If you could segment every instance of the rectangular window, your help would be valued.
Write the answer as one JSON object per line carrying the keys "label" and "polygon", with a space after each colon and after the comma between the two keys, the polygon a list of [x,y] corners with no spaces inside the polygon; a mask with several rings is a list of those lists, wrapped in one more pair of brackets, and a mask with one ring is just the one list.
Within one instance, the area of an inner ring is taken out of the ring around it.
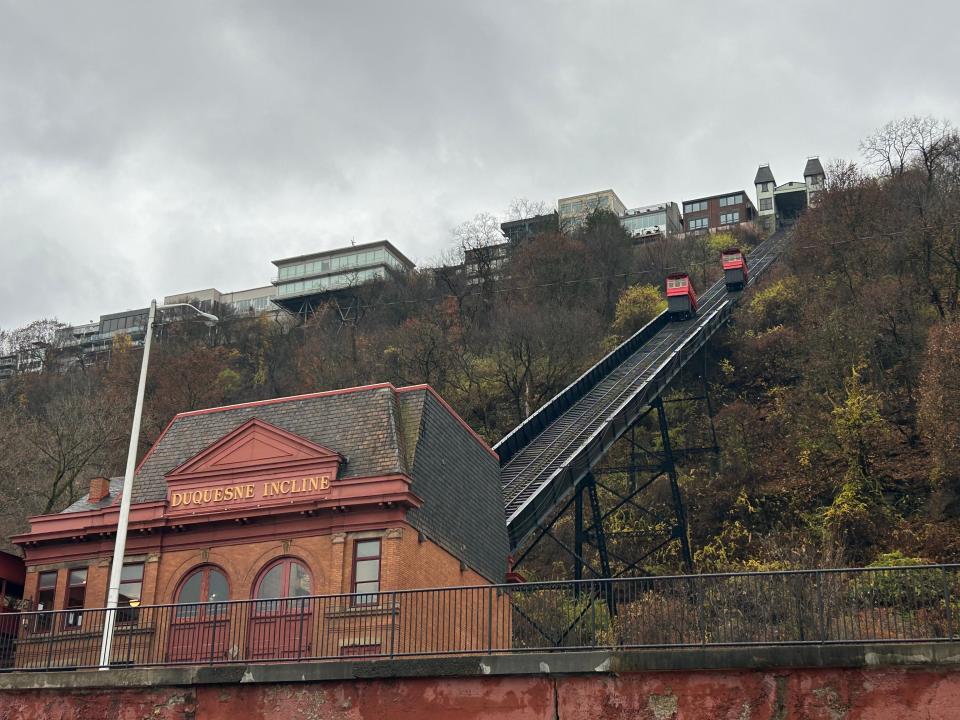
{"label": "rectangular window", "polygon": [[141,602],[141,598],[144,567],[143,563],[123,564],[121,575],[121,582],[119,588],[118,609],[116,623],[127,623],[136,622],[138,618],[138,608]]}
{"label": "rectangular window", "polygon": [[[38,579],[38,587],[36,599],[36,609],[39,611],[52,611],[54,606],[57,576],[57,571],[40,572]],[[53,612],[41,614],[36,616],[34,630],[36,632],[45,632],[50,630],[53,622]]]}
{"label": "rectangular window", "polygon": [[354,544],[353,592],[358,594],[353,599],[354,605],[367,605],[376,604],[380,581],[380,571],[381,543],[379,539],[373,540],[358,540]]}
{"label": "rectangular window", "polygon": [[691,219],[688,223],[688,229],[692,230],[705,229],[708,227],[708,218],[705,217],[701,218]]}
{"label": "rectangular window", "polygon": [[82,608],[84,607],[87,577],[87,569],[73,569],[69,570],[65,609],[69,611],[64,615],[64,626],[78,629],[82,623]]}
{"label": "rectangular window", "polygon": [[687,213],[699,212],[702,211],[707,210],[708,205],[707,201],[698,201],[700,202],[684,203],[684,212]]}
{"label": "rectangular window", "polygon": [[764,211],[772,209],[772,205],[773,201],[772,198],[759,198],[759,210]]}
{"label": "rectangular window", "polygon": [[720,224],[723,225],[731,224],[739,222],[740,215],[739,212],[733,212],[731,213],[721,214],[720,219]]}

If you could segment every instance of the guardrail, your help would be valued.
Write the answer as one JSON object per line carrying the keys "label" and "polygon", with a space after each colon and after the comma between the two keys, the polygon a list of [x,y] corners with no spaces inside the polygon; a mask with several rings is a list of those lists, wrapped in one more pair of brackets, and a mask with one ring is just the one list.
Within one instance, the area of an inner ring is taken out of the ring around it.
{"label": "guardrail", "polygon": [[[133,607],[118,608],[111,664],[119,666],[146,666],[334,660],[345,656],[375,658],[664,647],[911,642],[959,640],[960,565],[923,566],[692,575],[515,584]],[[5,671],[96,668],[105,609],[78,609],[0,614],[0,660]]]}
{"label": "guardrail", "polygon": [[591,390],[613,370],[620,365],[668,324],[668,315],[665,310],[592,366],[573,382],[528,417],[499,441],[494,447],[503,467],[519,451],[525,447],[545,429]]}
{"label": "guardrail", "polygon": [[[668,313],[664,311],[588,369],[579,377],[508,433],[493,446],[500,458],[501,466],[505,465],[553,422],[588,393],[613,370],[619,366],[660,331],[669,324]],[[755,253],[766,247],[773,247],[782,240],[782,236],[771,237],[753,249]],[[722,283],[722,279],[706,289],[703,294],[707,294]],[[766,265],[758,270],[762,272]]]}

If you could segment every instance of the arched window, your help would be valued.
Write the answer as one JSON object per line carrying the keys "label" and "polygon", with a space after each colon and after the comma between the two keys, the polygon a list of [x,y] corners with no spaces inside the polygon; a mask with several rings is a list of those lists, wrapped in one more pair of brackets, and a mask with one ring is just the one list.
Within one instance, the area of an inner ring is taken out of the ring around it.
{"label": "arched window", "polygon": [[197,617],[206,614],[206,609],[203,604],[224,602],[229,599],[229,589],[226,577],[219,569],[213,566],[208,565],[199,567],[192,571],[181,584],[176,600],[177,608],[176,617],[181,619]]}
{"label": "arched window", "polygon": [[230,631],[233,614],[226,602],[229,598],[229,588],[226,576],[218,567],[205,565],[196,568],[186,575],[176,593],[176,606],[169,633],[168,658],[174,662],[204,662],[224,659],[228,654]]}
{"label": "arched window", "polygon": [[287,557],[275,561],[266,567],[255,584],[253,594],[256,602],[251,603],[251,613],[248,624],[248,651],[251,658],[256,660],[309,657],[312,645],[313,629],[312,619],[315,611],[316,598],[309,597],[313,589],[311,576],[305,564],[297,559]]}
{"label": "arched window", "polygon": [[[293,558],[282,558],[269,565],[259,578],[256,584],[254,596],[258,600],[271,600],[275,599],[308,596],[312,594],[312,578],[306,566],[298,560]],[[257,604],[257,610],[261,612],[278,610],[278,603],[261,602]]]}

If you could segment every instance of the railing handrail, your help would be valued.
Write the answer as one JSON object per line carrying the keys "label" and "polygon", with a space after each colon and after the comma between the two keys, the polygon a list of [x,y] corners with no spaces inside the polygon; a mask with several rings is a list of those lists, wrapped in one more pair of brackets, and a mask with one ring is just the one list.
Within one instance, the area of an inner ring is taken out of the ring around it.
{"label": "railing handrail", "polygon": [[775,570],[464,586],[212,601],[127,607],[38,610],[0,615],[0,670],[40,670],[100,667],[99,628],[115,613],[119,614],[109,663],[135,667],[332,660],[348,656],[379,657],[444,656],[621,648],[943,642],[956,641],[956,601],[960,594],[960,563]]}
{"label": "railing handrail", "polygon": [[[552,580],[509,583],[427,587],[407,589],[391,589],[372,592],[301,595],[271,598],[242,598],[184,603],[159,603],[120,607],[117,612],[141,611],[152,609],[179,608],[202,608],[225,605],[260,604],[286,602],[344,600],[349,602],[352,598],[375,596],[379,598],[442,592],[450,593],[483,590],[519,592],[530,589],[545,589],[567,587],[590,587],[602,584],[655,583],[740,577],[790,576],[848,573],[869,573],[889,571],[934,570],[960,570],[960,563],[906,565],[768,570],[764,571],[741,571],[663,575],[647,575],[605,578],[590,578],[578,580]],[[100,607],[83,607],[70,609],[26,610],[6,614],[33,615],[45,615],[87,613],[95,613],[107,610]],[[362,604],[351,603],[347,606],[358,611],[389,607],[388,604],[379,602]]]}

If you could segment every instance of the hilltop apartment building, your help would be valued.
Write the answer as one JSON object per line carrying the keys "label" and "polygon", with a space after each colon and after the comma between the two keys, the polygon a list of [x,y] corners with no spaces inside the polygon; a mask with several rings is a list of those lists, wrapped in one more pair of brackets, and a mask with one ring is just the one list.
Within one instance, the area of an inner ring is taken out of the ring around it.
{"label": "hilltop apartment building", "polygon": [[744,190],[730,192],[683,201],[683,216],[684,228],[686,232],[714,231],[724,229],[728,229],[743,223],[752,222],[756,215],[756,209],[751,200]]}

